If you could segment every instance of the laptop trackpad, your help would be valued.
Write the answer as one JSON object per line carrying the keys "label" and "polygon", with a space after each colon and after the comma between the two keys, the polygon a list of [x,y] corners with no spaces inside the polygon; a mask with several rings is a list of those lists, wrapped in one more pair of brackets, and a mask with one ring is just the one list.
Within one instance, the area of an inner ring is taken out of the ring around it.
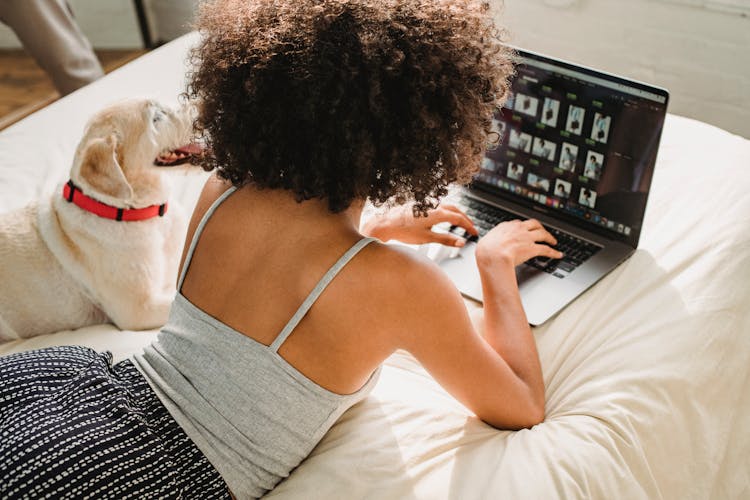
{"label": "laptop trackpad", "polygon": [[[458,249],[435,244],[430,245],[425,251],[426,255],[438,264],[455,284],[461,293],[468,297],[481,302],[482,298],[481,280],[475,259],[476,243],[468,242],[465,247]],[[539,275],[540,271],[529,266],[523,264],[516,267],[516,275],[519,286],[523,283]]]}

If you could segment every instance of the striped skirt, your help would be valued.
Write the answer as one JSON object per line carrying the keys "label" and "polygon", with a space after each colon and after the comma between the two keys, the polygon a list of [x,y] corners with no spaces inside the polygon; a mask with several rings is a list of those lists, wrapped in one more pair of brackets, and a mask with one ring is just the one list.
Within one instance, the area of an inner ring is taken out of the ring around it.
{"label": "striped skirt", "polygon": [[228,489],[218,473],[165,409],[145,379],[129,360],[113,366],[110,352],[99,354],[89,348],[69,346],[43,349],[0,357],[0,498],[95,498],[99,499],[156,498],[204,499],[229,498]]}

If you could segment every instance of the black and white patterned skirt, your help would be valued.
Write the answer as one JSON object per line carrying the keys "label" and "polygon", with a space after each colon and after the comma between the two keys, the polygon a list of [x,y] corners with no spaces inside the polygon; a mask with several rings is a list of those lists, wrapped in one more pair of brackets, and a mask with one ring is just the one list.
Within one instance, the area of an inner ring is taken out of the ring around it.
{"label": "black and white patterned skirt", "polygon": [[166,410],[144,378],[129,360],[113,366],[111,353],[100,354],[88,348],[68,346],[43,349],[0,357],[0,498],[112,498],[163,498],[200,499],[229,498],[228,489],[219,474]]}

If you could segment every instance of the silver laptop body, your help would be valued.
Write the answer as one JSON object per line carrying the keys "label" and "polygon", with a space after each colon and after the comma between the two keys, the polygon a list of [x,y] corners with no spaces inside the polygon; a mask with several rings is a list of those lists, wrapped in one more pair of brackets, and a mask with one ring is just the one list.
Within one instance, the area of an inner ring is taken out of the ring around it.
{"label": "silver laptop body", "polygon": [[[494,208],[499,208],[514,218],[535,218],[572,244],[563,261],[534,260],[518,266],[516,270],[522,300],[530,325],[541,325],[631,255],[637,248],[669,97],[666,90],[516,48],[518,54],[517,71],[511,86],[511,95],[503,109],[496,114],[493,126],[502,139],[499,145],[487,151],[481,170],[470,186],[461,190],[459,201],[475,221],[481,222],[480,237],[498,221]],[[470,241],[458,252],[444,251],[434,257],[464,295],[482,302],[482,287],[474,256],[477,241]]]}

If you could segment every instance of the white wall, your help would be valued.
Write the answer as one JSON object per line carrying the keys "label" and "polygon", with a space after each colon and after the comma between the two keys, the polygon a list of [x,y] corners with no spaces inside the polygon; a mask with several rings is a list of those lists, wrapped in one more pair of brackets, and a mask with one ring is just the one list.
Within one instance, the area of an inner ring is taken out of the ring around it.
{"label": "white wall", "polygon": [[[97,49],[142,48],[142,39],[133,0],[67,0],[81,29]],[[150,32],[153,40],[161,39],[170,40],[187,31],[186,26],[189,22],[198,0],[146,0],[145,5],[150,24]],[[12,31],[4,25],[0,24],[0,48],[20,48],[20,44]]]}
{"label": "white wall", "polygon": [[[705,7],[695,0],[674,0],[670,2],[651,0],[505,0],[504,10],[498,16],[498,22],[509,30],[512,44],[665,87],[671,91],[670,112],[699,119],[750,138],[750,17],[750,0],[733,0],[736,12],[728,12]],[[717,6],[721,1],[707,6]]]}
{"label": "white wall", "polygon": [[[499,22],[510,30],[513,44],[669,88],[672,94],[670,112],[696,118],[750,138],[750,0],[505,0],[504,12],[499,15]],[[81,27],[97,48],[130,48],[142,45],[132,0],[69,0]],[[152,0],[148,4],[152,17],[162,19],[160,25],[151,26],[154,37],[170,38],[183,27],[196,0]],[[0,24],[0,47],[18,46],[12,31]],[[497,6],[503,0],[491,0]]]}

